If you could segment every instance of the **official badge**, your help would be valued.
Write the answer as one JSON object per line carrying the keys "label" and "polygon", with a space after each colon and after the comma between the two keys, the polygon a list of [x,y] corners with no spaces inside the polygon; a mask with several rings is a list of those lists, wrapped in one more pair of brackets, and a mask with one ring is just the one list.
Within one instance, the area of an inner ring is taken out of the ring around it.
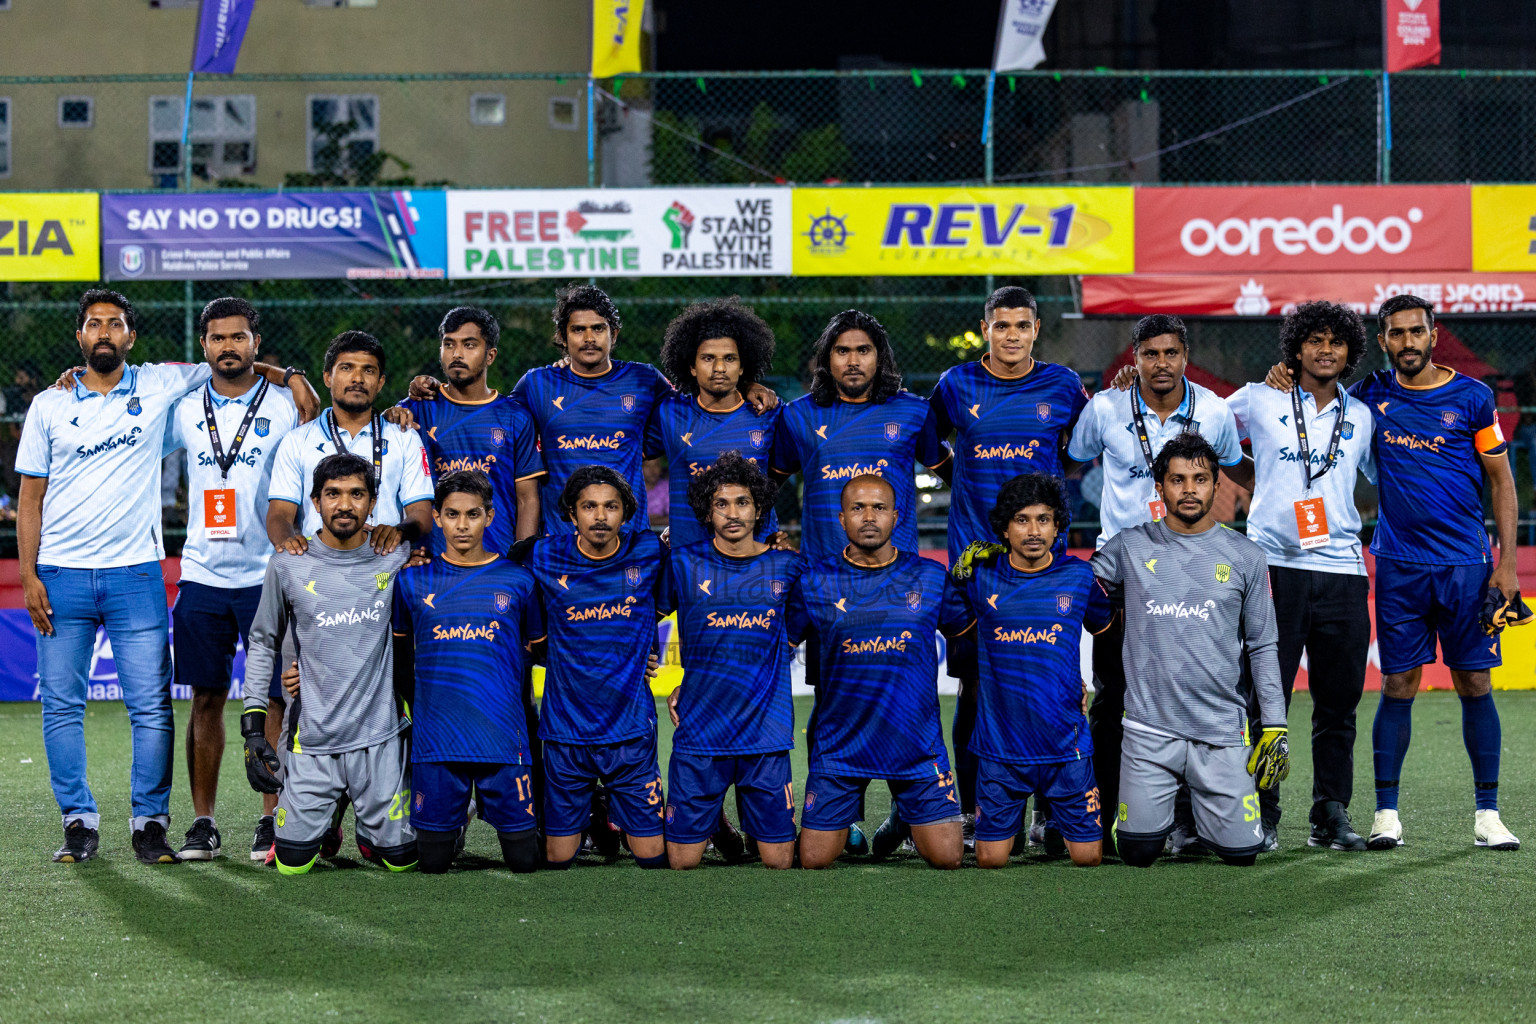
{"label": "official badge", "polygon": [[377,589],[382,591],[389,587],[391,579],[391,574],[387,572],[383,572],[374,574]]}
{"label": "official badge", "polygon": [[1231,575],[1231,565],[1218,563],[1215,567],[1215,578],[1218,583],[1226,583],[1230,581]]}
{"label": "official badge", "polygon": [[1443,411],[1440,419],[1443,426],[1447,428],[1453,427],[1456,423],[1458,414],[1453,411]]}
{"label": "official badge", "polygon": [[749,442],[754,449],[758,449],[762,448],[765,440],[764,432],[760,430],[754,430],[749,433]]}
{"label": "official badge", "polygon": [[625,574],[626,583],[631,587],[637,587],[640,585],[642,574],[640,567],[636,566],[626,567]]}
{"label": "official badge", "polygon": [[888,422],[884,424],[884,436],[887,441],[892,442],[896,442],[900,436],[900,424],[897,422]]}
{"label": "official badge", "polygon": [[626,413],[632,413],[635,408],[635,396],[631,394],[621,395],[621,408]]}
{"label": "official badge", "polygon": [[1073,604],[1073,599],[1072,595],[1066,594],[1062,594],[1056,596],[1056,607],[1059,614],[1064,615],[1068,614]]}
{"label": "official badge", "polygon": [[1051,417],[1051,405],[1048,403],[1037,403],[1036,411],[1037,420],[1043,423],[1049,422]]}
{"label": "official badge", "polygon": [[1347,440],[1352,439],[1354,428],[1354,423],[1347,421],[1342,424],[1340,435],[1342,439]]}
{"label": "official badge", "polygon": [[783,581],[779,580],[770,580],[770,591],[775,598],[780,597],[785,593],[785,585]]}
{"label": "official badge", "polygon": [[130,415],[137,416],[141,414],[142,410],[139,398],[135,396],[128,399],[126,406],[126,410]]}
{"label": "official badge", "polygon": [[915,612],[920,610],[922,606],[922,596],[920,592],[916,591],[910,591],[905,594],[905,600],[907,608],[911,611]]}
{"label": "official badge", "polygon": [[264,437],[268,436],[270,429],[270,420],[267,418],[259,417],[254,420],[253,429],[257,437]]}
{"label": "official badge", "polygon": [[505,442],[505,431],[501,428],[493,428],[490,433],[492,444],[497,447],[502,447]]}
{"label": "official badge", "polygon": [[509,610],[511,598],[510,595],[504,592],[495,592],[493,598],[493,608],[498,613],[504,614]]}

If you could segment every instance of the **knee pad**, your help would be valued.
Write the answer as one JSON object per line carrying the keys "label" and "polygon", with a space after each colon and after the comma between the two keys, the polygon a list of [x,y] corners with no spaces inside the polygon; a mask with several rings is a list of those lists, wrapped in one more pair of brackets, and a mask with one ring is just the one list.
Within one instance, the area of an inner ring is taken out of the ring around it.
{"label": "knee pad", "polygon": [[275,845],[275,855],[274,862],[280,875],[298,875],[308,873],[318,857],[320,846],[320,840],[301,844],[291,843],[278,839]]}
{"label": "knee pad", "polygon": [[1234,866],[1252,866],[1256,861],[1256,854],[1234,855],[1224,854],[1217,850],[1217,854],[1226,864]]}
{"label": "knee pad", "polygon": [[437,874],[446,872],[452,864],[456,854],[459,831],[433,831],[417,829],[418,870],[427,873]]}
{"label": "knee pad", "polygon": [[528,873],[536,870],[542,858],[537,834],[533,828],[518,832],[498,832],[498,838],[506,865],[513,873]]}
{"label": "knee pad", "polygon": [[643,869],[663,869],[669,867],[669,861],[667,856],[664,852],[653,857],[635,857],[636,863]]}
{"label": "knee pad", "polygon": [[408,871],[416,868],[419,860],[418,846],[416,842],[387,847],[377,847],[359,839],[359,849],[365,859],[394,872]]}
{"label": "knee pad", "polygon": [[1122,861],[1128,866],[1145,868],[1151,865],[1163,852],[1166,837],[1147,839],[1132,839],[1121,835],[1116,837],[1116,848]]}

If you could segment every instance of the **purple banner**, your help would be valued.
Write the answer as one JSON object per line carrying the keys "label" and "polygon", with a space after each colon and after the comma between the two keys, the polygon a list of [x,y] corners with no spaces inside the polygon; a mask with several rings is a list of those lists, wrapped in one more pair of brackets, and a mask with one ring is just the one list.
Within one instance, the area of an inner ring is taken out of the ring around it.
{"label": "purple banner", "polygon": [[106,280],[203,280],[329,278],[444,278],[446,263],[446,193],[434,189],[390,192],[121,194],[101,196],[103,268]]}
{"label": "purple banner", "polygon": [[235,71],[238,55],[250,18],[254,0],[203,0],[200,10],[192,70],[196,72],[231,74]]}

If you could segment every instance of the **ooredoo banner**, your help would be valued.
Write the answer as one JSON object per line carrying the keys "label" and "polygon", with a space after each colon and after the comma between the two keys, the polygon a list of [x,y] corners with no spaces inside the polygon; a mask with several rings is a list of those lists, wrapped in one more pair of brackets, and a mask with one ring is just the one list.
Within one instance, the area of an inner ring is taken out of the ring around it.
{"label": "ooredoo banner", "polygon": [[448,275],[454,278],[691,276],[789,275],[791,190],[787,188],[655,189],[457,190],[448,191]]}
{"label": "ooredoo banner", "polygon": [[1374,314],[1384,300],[1407,292],[1429,300],[1442,313],[1536,311],[1536,273],[1445,273],[1404,276],[1391,273],[1163,275],[1085,276],[1082,280],[1081,297],[1083,313],[1099,315],[1165,313],[1181,315],[1262,317],[1286,315],[1302,302],[1323,300],[1347,304],[1363,314]]}
{"label": "ooredoo banner", "polygon": [[178,280],[337,278],[443,278],[445,274],[445,195],[442,191],[417,190],[389,192],[124,194],[102,196],[102,244],[106,280]]}
{"label": "ooredoo banner", "polygon": [[1469,185],[1443,186],[1391,186],[1143,188],[1136,191],[1135,269],[1139,273],[1197,273],[1301,271],[1466,271],[1472,269],[1471,194]]}

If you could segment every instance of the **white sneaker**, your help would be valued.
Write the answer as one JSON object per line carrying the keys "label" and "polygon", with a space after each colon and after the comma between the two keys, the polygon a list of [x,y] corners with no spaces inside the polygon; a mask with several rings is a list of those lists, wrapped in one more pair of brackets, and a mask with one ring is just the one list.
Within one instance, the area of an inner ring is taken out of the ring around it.
{"label": "white sneaker", "polygon": [[1043,848],[1045,844],[1046,817],[1040,810],[1031,810],[1031,821],[1028,827],[1026,842],[1027,847],[1033,849]]}
{"label": "white sneaker", "polygon": [[1520,842],[1502,822],[1498,811],[1482,809],[1475,812],[1474,839],[1475,846],[1498,850],[1519,850]]}
{"label": "white sneaker", "polygon": [[1375,814],[1367,846],[1371,850],[1385,850],[1404,845],[1402,827],[1397,810],[1377,810]]}

